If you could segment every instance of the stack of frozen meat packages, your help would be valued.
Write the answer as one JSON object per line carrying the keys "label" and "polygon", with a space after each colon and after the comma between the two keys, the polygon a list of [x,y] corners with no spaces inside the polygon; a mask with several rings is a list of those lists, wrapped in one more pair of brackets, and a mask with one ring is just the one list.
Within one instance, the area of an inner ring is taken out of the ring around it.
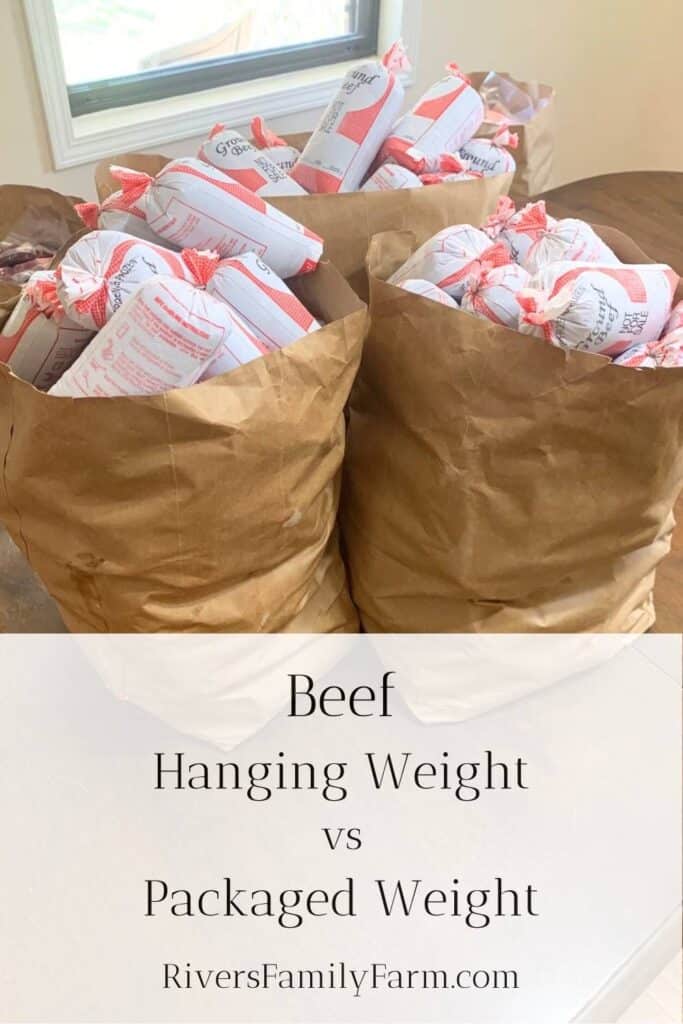
{"label": "stack of frozen meat packages", "polygon": [[555,346],[606,355],[617,364],[636,367],[679,366],[683,361],[683,304],[671,312],[680,278],[669,266],[652,263],[624,265],[591,225],[574,217],[557,220],[547,213],[543,200],[519,209],[505,196],[483,226],[459,225],[447,228],[422,245],[389,279],[389,283],[440,301],[501,326],[545,340]]}
{"label": "stack of frozen meat packages", "polygon": [[[321,326],[283,281],[316,270],[324,247],[321,239],[218,170],[195,160],[178,161],[156,179],[121,169],[122,203],[129,203],[132,210],[153,213],[162,245],[118,230],[97,229],[80,237],[66,249],[56,269],[33,275],[0,337],[0,357],[17,375],[56,396],[77,397],[152,394],[204,381],[286,346]],[[145,220],[139,212],[129,212],[126,225]]]}
{"label": "stack of frozen meat packages", "polygon": [[[493,109],[456,64],[448,64],[443,75],[412,105],[406,104],[404,82],[409,65],[403,45],[398,41],[380,58],[370,59],[350,69],[312,132],[280,138],[258,116],[251,120],[251,137],[227,123],[216,124],[191,158],[225,174],[325,239],[326,254],[362,298],[368,297],[364,261],[373,234],[410,222],[423,241],[445,225],[459,221],[481,222],[533,158],[535,150],[528,142],[536,122],[550,117],[551,108],[532,110],[530,123],[516,123],[514,110]],[[167,239],[157,210],[122,193],[121,182],[109,171],[112,164],[157,176],[179,162],[158,154],[123,153],[102,162],[95,171],[99,204],[87,204],[82,213],[89,227],[122,229],[150,240]],[[544,129],[543,150],[552,152],[552,139]]]}
{"label": "stack of frozen meat packages", "polygon": [[108,171],[118,188],[100,203],[82,203],[77,209],[91,233],[73,242],[55,267],[32,277],[0,340],[0,357],[17,375],[56,396],[77,397],[156,393],[206,380],[287,345],[320,326],[314,317],[292,293],[285,281],[314,271],[322,256],[323,240],[317,232],[271,203],[274,198],[299,199],[313,193],[383,192],[513,173],[516,136],[502,126],[491,139],[474,139],[487,114],[482,98],[456,64],[403,116],[404,94],[400,73],[410,67],[402,44],[395,43],[381,60],[370,61],[350,70],[302,152],[293,149],[255,117],[252,141],[222,124],[216,125],[195,156],[171,160],[156,175],[114,164]]}

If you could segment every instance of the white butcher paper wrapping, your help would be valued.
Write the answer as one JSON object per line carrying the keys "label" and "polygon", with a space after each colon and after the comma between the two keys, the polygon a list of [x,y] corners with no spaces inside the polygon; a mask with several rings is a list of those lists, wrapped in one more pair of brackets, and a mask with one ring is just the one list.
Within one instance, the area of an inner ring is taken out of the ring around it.
{"label": "white butcher paper wrapping", "polygon": [[85,226],[93,230],[109,230],[118,231],[161,246],[168,248],[169,244],[153,231],[146,222],[144,214],[140,209],[135,207],[127,208],[123,205],[123,195],[120,190],[107,197],[101,204],[95,203],[82,203],[75,206],[76,211],[81,218]]}
{"label": "white butcher paper wrapping", "polygon": [[395,43],[380,61],[366,62],[349,71],[305,147],[292,172],[292,176],[308,193],[334,193],[355,191],[360,188],[403,105],[404,88],[396,73],[409,67],[405,51],[400,43]]}
{"label": "white butcher paper wrapping", "polygon": [[85,329],[67,317],[57,297],[54,271],[37,271],[24,287],[20,297],[0,336],[0,361],[6,362],[15,375],[42,390],[49,389],[78,357],[93,336],[93,331]]}
{"label": "white butcher paper wrapping", "polygon": [[289,175],[302,153],[295,147],[290,145],[267,127],[261,117],[254,117],[251,123],[251,130],[253,139],[257,147],[263,152],[285,173]]}
{"label": "white butcher paper wrapping", "polygon": [[200,377],[201,382],[230,372],[240,366],[266,355],[269,350],[254,334],[231,307],[225,307],[230,309],[231,319],[231,330],[229,336],[219,348]]}
{"label": "white butcher paper wrapping", "polygon": [[[441,176],[461,174],[469,170],[468,164],[457,155],[448,153],[428,156],[412,149],[410,158],[401,164],[392,159],[388,160],[386,166],[400,166],[410,170],[422,178],[428,175]],[[484,177],[481,173],[477,177]]]}
{"label": "white butcher paper wrapping", "polygon": [[[444,229],[421,246],[390,279],[389,283],[400,286],[408,279],[415,278],[427,280],[444,290],[457,301],[461,300],[466,288],[468,275],[471,271],[475,262],[488,250],[493,248],[491,241],[485,233],[469,225],[458,225]],[[509,252],[503,257],[504,246],[496,246],[496,258],[503,262],[510,262]]]}
{"label": "white butcher paper wrapping", "polygon": [[72,320],[88,329],[99,330],[123,304],[141,283],[157,275],[168,275],[191,281],[194,275],[182,255],[168,249],[120,232],[107,230],[92,232],[77,239],[65,254],[56,272],[57,292],[66,313]]}
{"label": "white butcher paper wrapping", "polygon": [[656,361],[650,350],[652,346],[648,343],[642,343],[634,346],[628,349],[620,355],[614,358],[613,363],[617,365],[638,369],[656,368],[657,364]]}
{"label": "white butcher paper wrapping", "polygon": [[238,132],[217,123],[199,150],[198,158],[229,175],[233,179],[250,191],[262,196],[273,195],[307,195],[304,190],[263,152],[256,148]]}
{"label": "white butcher paper wrapping", "polygon": [[683,300],[675,305],[667,322],[664,329],[664,335],[668,335],[683,328]]}
{"label": "white butcher paper wrapping", "polygon": [[396,164],[383,164],[371,175],[362,187],[361,191],[379,191],[422,187],[423,183],[417,175],[408,169]]}
{"label": "white butcher paper wrapping", "polygon": [[489,266],[483,259],[469,277],[466,290],[461,303],[462,310],[512,330],[518,329],[521,310],[518,295],[520,291],[528,286],[530,279],[528,272],[514,262],[499,266]]}
{"label": "white butcher paper wrapping", "polygon": [[219,263],[206,282],[207,293],[229,304],[250,331],[270,350],[276,350],[292,343],[307,334],[319,329],[319,323],[277,275],[254,254],[249,253]]}
{"label": "white butcher paper wrapping", "polygon": [[523,264],[532,245],[557,224],[556,220],[547,213],[544,200],[529,203],[517,211],[513,201],[509,196],[499,197],[495,212],[488,217],[483,228],[492,240],[501,240],[508,246],[515,261]]}
{"label": "white butcher paper wrapping", "polygon": [[615,364],[641,369],[650,368],[670,368],[683,367],[683,328],[679,328],[655,342],[637,345],[625,352],[614,360]]}
{"label": "white butcher paper wrapping", "polygon": [[506,128],[502,128],[490,140],[484,139],[471,139],[460,148],[458,155],[466,162],[470,169],[480,172],[486,177],[515,172],[516,168],[516,161],[508,149],[516,149],[518,145],[518,135],[511,132]]}
{"label": "white butcher paper wrapping", "polygon": [[381,148],[381,159],[394,161],[412,169],[417,165],[419,171],[425,158],[436,157],[442,154],[456,154],[466,142],[473,137],[483,121],[485,109],[482,99],[456,64],[447,65],[448,74],[428,90],[410,112],[404,115],[394,127]]}
{"label": "white butcher paper wrapping", "polygon": [[402,282],[400,286],[402,289],[431,300],[454,309],[459,309],[458,303],[442,289],[431,282],[423,279],[409,279]]}
{"label": "white butcher paper wrapping", "polygon": [[465,160],[454,154],[447,153],[436,156],[424,157],[420,167],[420,175],[431,173],[438,174],[455,174],[465,172],[471,169]]}
{"label": "white butcher paper wrapping", "polygon": [[188,282],[174,278],[157,276],[144,282],[114,315],[73,365],[50,390],[51,395],[74,398],[125,396],[161,393],[171,389],[187,387],[197,382],[225,351],[231,354],[231,367],[261,357],[264,352],[235,328],[235,318],[227,306]]}
{"label": "white butcher paper wrapping", "polygon": [[565,261],[592,263],[603,265],[617,265],[621,263],[608,245],[602,240],[588,223],[574,218],[568,218],[557,221],[530,246],[523,261],[523,265],[531,274],[535,274],[549,264]]}
{"label": "white butcher paper wrapping", "polygon": [[597,266],[591,263],[560,262],[547,266],[532,278],[528,288],[521,291],[518,297],[522,310],[519,329],[521,333],[534,335],[560,347],[617,356],[638,343],[644,344],[658,340],[671,311],[672,302],[679,279],[671,267],[656,264],[619,266]]}
{"label": "white butcher paper wrapping", "polygon": [[651,350],[657,367],[671,368],[683,366],[683,327],[675,330],[661,338],[658,342],[652,344]]}
{"label": "white butcher paper wrapping", "polygon": [[420,179],[425,186],[461,181],[467,181],[480,179],[484,176],[480,172],[465,170],[458,172],[447,173],[441,172],[421,174]]}
{"label": "white butcher paper wrapping", "polygon": [[314,271],[322,255],[323,243],[321,238],[232,179],[225,173],[199,160],[188,158],[173,161],[164,167],[155,178],[143,173],[116,167],[111,167],[111,173],[121,184],[125,201],[143,208],[148,224],[168,242],[181,247],[214,250],[224,259],[249,251],[256,252],[282,279]]}
{"label": "white butcher paper wrapping", "polygon": [[483,177],[481,173],[471,171],[467,162],[452,154],[442,154],[437,157],[421,158],[413,161],[413,168],[424,184],[438,184],[445,181],[470,180]]}

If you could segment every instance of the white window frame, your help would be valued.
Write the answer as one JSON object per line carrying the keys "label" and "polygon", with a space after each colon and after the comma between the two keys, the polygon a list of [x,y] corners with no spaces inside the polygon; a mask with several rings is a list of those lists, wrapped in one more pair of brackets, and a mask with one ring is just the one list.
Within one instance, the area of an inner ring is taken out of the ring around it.
{"label": "white window frame", "polygon": [[[219,120],[237,127],[246,125],[256,113],[270,120],[323,109],[334,94],[347,69],[356,62],[330,65],[226,86],[201,92],[88,114],[74,119],[71,114],[56,18],[51,0],[23,0],[38,81],[43,102],[55,169],[59,170],[99,160],[116,153],[153,148],[204,134]],[[422,0],[381,0],[378,50],[381,54],[396,38],[403,38],[407,45],[414,70],[402,76],[406,85],[413,83],[419,43]],[[293,130],[303,128],[300,120]]]}

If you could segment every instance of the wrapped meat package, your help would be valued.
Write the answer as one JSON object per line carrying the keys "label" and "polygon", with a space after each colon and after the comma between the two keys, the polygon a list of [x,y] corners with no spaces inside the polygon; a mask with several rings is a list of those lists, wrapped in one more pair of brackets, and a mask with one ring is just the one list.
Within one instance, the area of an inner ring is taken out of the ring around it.
{"label": "wrapped meat package", "polygon": [[669,316],[679,278],[669,266],[654,264],[619,266],[598,266],[588,263],[558,262],[547,266],[532,278],[528,288],[521,291],[518,297],[522,310],[519,329],[521,333],[534,335],[560,347],[617,356],[638,343],[644,344],[658,340]]}
{"label": "wrapped meat package", "polygon": [[228,307],[188,282],[175,278],[156,276],[140,285],[100,331],[83,354],[50,390],[51,395],[72,398],[154,394],[189,386],[200,380],[211,365],[216,373],[224,372],[218,364],[219,357],[229,356],[232,367],[262,356],[263,352],[242,330],[235,330],[235,318]]}
{"label": "wrapped meat package", "polygon": [[458,310],[458,304],[447,292],[427,280],[414,278],[403,281],[400,286],[403,289],[412,293]]}
{"label": "wrapped meat package", "polygon": [[505,196],[499,198],[495,212],[488,217],[482,229],[494,240],[500,239],[509,247],[512,257],[516,262],[524,264],[529,250],[543,235],[558,223],[546,213],[545,201],[531,202],[518,211],[511,197]]}
{"label": "wrapped meat package", "polygon": [[639,344],[628,350],[614,360],[615,364],[640,369],[683,367],[683,328],[679,328],[655,342]]}
{"label": "wrapped meat package", "polygon": [[651,352],[654,357],[656,367],[670,368],[683,366],[683,328],[679,328],[665,336],[651,346]]}
{"label": "wrapped meat package", "polygon": [[571,217],[554,222],[549,229],[538,237],[528,249],[522,264],[531,274],[535,274],[549,264],[564,261],[591,263],[606,265],[618,265],[620,261],[609,247],[586,222]]}
{"label": "wrapped meat package", "polygon": [[396,164],[383,164],[371,175],[362,187],[361,191],[379,191],[422,187],[423,183],[418,175],[406,168]]}
{"label": "wrapped meat package", "polygon": [[648,343],[644,343],[633,346],[614,359],[614,364],[629,367],[636,369],[655,368],[657,365],[656,361],[650,350],[652,346]]}
{"label": "wrapped meat package", "polygon": [[230,309],[230,333],[216,351],[213,357],[200,376],[199,381],[205,381],[230,372],[238,367],[262,357],[268,353],[268,348],[247,326],[231,307]]}
{"label": "wrapped meat package", "polygon": [[483,121],[485,109],[482,99],[456,64],[448,64],[447,76],[430,88],[410,112],[403,116],[394,127],[381,149],[381,159],[393,161],[413,169],[416,161],[419,168],[425,158],[458,152],[474,135]]}
{"label": "wrapped meat package", "polygon": [[40,390],[48,390],[78,357],[93,336],[93,331],[84,328],[66,316],[57,296],[55,274],[51,271],[40,271],[35,273],[23,290],[20,298],[0,335],[0,361],[7,363],[16,376],[32,384]]}
{"label": "wrapped meat package", "polygon": [[415,278],[427,280],[444,290],[457,301],[461,300],[466,288],[468,276],[477,260],[489,250],[494,250],[492,258],[502,264],[510,261],[509,253],[503,245],[492,246],[491,241],[483,232],[469,225],[458,225],[444,229],[420,247],[390,279],[389,284],[401,286],[405,280]]}
{"label": "wrapped meat package", "polygon": [[206,163],[222,171],[250,191],[263,196],[270,195],[306,195],[305,191],[264,152],[257,149],[238,132],[217,124],[199,150],[198,157]]}
{"label": "wrapped meat package", "polygon": [[409,169],[422,178],[431,174],[442,179],[449,175],[458,175],[469,170],[468,164],[459,157],[453,154],[446,153],[435,155],[426,155],[417,150],[412,150],[410,158],[402,164],[394,164],[392,160],[387,166],[398,166]]}
{"label": "wrapped meat package", "polygon": [[307,334],[319,329],[320,324],[290,290],[285,283],[254,254],[248,253],[241,256],[221,261],[206,283],[207,293],[228,304],[236,312],[247,327],[268,350],[275,350],[287,346]]}
{"label": "wrapped meat package", "polygon": [[442,172],[432,173],[427,173],[420,176],[423,185],[435,185],[452,182],[463,181],[469,181],[479,179],[484,176],[479,172],[467,170],[461,170],[463,171],[446,173]]}
{"label": "wrapped meat package", "polygon": [[469,140],[459,151],[459,155],[472,170],[479,171],[486,177],[506,173],[514,173],[516,169],[516,161],[508,149],[516,149],[518,144],[518,136],[505,128],[501,128],[490,140],[477,138]]}
{"label": "wrapped meat package", "polygon": [[683,302],[679,302],[674,307],[664,329],[664,335],[670,334],[683,328]]}
{"label": "wrapped meat package", "polygon": [[66,252],[56,272],[57,293],[67,315],[75,322],[90,330],[99,330],[122,305],[141,283],[157,275],[170,276],[193,281],[193,272],[181,255],[170,250],[116,231],[93,231],[77,240]]}
{"label": "wrapped meat package", "polygon": [[528,286],[530,278],[528,272],[514,262],[498,266],[492,265],[483,258],[468,278],[467,287],[461,303],[462,310],[512,330],[518,330],[521,309],[517,293]]}
{"label": "wrapped meat package", "polygon": [[403,105],[404,89],[396,73],[409,67],[405,51],[399,42],[391,47],[382,60],[361,64],[347,73],[337,93],[330,103],[292,171],[292,177],[309,193],[328,193],[351,192],[359,189]]}
{"label": "wrapped meat package", "polygon": [[154,178],[144,173],[113,167],[111,173],[121,184],[125,202],[143,208],[148,224],[168,242],[181,247],[216,250],[223,259],[252,250],[280,276],[286,278],[313,271],[322,256],[323,242],[318,236],[233,180],[223,172],[199,160],[189,158],[171,161]]}
{"label": "wrapped meat package", "polygon": [[267,128],[262,118],[256,116],[251,123],[251,131],[254,142],[259,149],[277,166],[286,174],[290,174],[301,154],[299,150]]}
{"label": "wrapped meat package", "polygon": [[77,204],[75,208],[85,226],[93,230],[109,230],[121,232],[164,247],[169,247],[169,243],[166,242],[150,228],[146,221],[143,211],[135,206],[129,207],[124,204],[122,191],[118,191],[105,199],[101,204],[93,203],[85,203]]}
{"label": "wrapped meat package", "polygon": [[480,173],[470,171],[469,165],[459,157],[452,154],[441,154],[437,156],[428,157],[416,155],[414,159],[410,161],[414,172],[419,175],[424,184],[435,184],[450,180],[467,180],[467,178],[484,177]]}

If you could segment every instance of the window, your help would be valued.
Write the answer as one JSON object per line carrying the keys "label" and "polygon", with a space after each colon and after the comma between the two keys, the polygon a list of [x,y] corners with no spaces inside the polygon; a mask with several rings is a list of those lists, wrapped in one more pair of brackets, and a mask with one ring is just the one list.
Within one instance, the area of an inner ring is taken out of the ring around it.
{"label": "window", "polygon": [[97,111],[151,101],[278,74],[366,57],[377,52],[379,0],[195,0],[53,0],[71,113],[75,117]]}
{"label": "window", "polygon": [[[253,115],[266,118],[280,134],[312,127],[337,89],[350,63],[383,53],[394,40],[403,38],[413,59],[419,51],[422,0],[22,0],[56,170],[139,150],[165,152],[166,144],[198,139],[218,121],[246,130]],[[406,86],[413,80],[411,72],[401,74]],[[195,142],[189,142],[187,152],[196,151]]]}

